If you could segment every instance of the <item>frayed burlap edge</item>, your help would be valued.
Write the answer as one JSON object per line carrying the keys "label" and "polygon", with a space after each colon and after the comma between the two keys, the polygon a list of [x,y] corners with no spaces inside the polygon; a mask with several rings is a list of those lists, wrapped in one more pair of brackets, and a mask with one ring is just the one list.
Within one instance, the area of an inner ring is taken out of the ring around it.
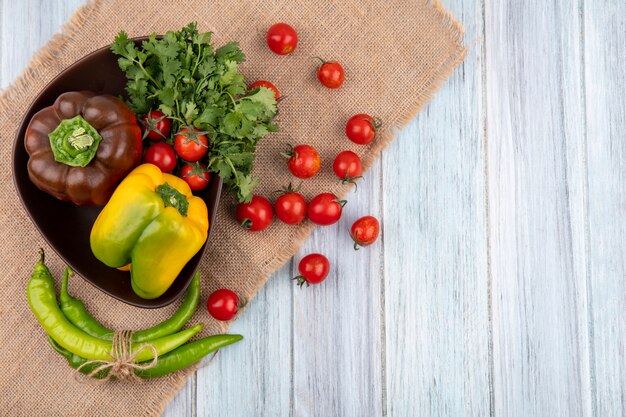
{"label": "frayed burlap edge", "polygon": [[[423,93],[416,97],[414,103],[401,110],[398,117],[390,121],[382,136],[376,141],[362,161],[364,171],[368,170],[378,158],[379,154],[391,144],[397,130],[408,124],[425,105],[458,65],[464,60],[467,50],[463,44],[464,29],[462,25],[439,0],[433,0],[430,4],[432,11],[442,22],[449,35],[452,42],[458,45],[457,50],[451,55],[450,59],[442,64],[431,79]],[[100,7],[105,0],[90,0],[78,10],[62,28],[60,32],[35,53],[25,68],[9,87],[0,93],[0,113],[9,110],[11,102],[26,92],[30,83],[37,75],[38,70],[45,67],[65,50],[67,44],[74,36],[89,20],[98,15]],[[258,284],[247,299],[251,300],[265,283],[271,274],[289,261],[311,233],[315,226],[313,223],[300,229],[294,240],[272,259],[259,267]],[[146,406],[143,416],[148,417],[161,415],[167,405],[186,382],[188,376],[197,369],[196,365],[186,370],[171,376],[173,389],[162,390],[157,402]],[[350,190],[338,184],[332,192],[342,197]],[[221,322],[220,329],[224,331],[228,330],[228,325]]]}

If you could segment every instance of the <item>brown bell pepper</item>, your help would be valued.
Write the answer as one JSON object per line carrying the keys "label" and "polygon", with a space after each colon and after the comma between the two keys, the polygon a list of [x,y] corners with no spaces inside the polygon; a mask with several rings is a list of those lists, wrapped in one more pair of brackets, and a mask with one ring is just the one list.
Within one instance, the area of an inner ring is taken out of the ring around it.
{"label": "brown bell pepper", "polygon": [[134,114],[131,109],[118,98],[108,95],[100,95],[87,91],[64,93],[58,97],[53,105],[45,108],[34,115],[29,124],[24,139],[25,148],[30,157],[28,164],[28,172],[31,180],[37,187],[61,200],[69,200],[78,205],[103,205],[108,201],[118,183],[136,166],[140,163],[142,154],[141,131]]}

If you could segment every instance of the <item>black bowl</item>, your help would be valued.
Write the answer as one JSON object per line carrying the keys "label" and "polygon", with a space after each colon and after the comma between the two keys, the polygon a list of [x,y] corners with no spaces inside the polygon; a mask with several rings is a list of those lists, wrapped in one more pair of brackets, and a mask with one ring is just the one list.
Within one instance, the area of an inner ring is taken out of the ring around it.
{"label": "black bowl", "polygon": [[[13,145],[13,178],[19,197],[28,214],[47,242],[71,268],[93,285],[116,299],[138,307],[149,308],[157,308],[170,304],[184,293],[207,247],[206,241],[200,250],[186,265],[170,287],[162,296],[150,300],[142,299],[132,291],[129,273],[110,268],[95,258],[90,249],[89,238],[92,226],[102,207],[77,206],[70,202],[63,202],[38,189],[29,179],[27,168],[28,157],[23,142],[26,130],[32,116],[40,110],[53,104],[58,95],[68,91],[89,90],[98,93],[119,96],[125,95],[124,89],[126,82],[125,76],[117,65],[117,58],[108,47],[104,47],[79,60],[56,77],[39,93],[23,117]],[[207,206],[209,215],[209,238],[215,219],[223,181],[218,176],[212,173],[210,186],[195,194],[204,199]],[[146,38],[136,38],[137,43]]]}

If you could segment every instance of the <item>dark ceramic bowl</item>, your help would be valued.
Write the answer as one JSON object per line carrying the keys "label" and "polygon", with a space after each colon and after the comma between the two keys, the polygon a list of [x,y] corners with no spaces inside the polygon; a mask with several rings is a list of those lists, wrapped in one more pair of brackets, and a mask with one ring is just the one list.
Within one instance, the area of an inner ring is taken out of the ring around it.
{"label": "dark ceramic bowl", "polygon": [[[47,242],[72,269],[93,285],[113,297],[126,303],[142,308],[156,308],[164,306],[174,301],[184,293],[206,249],[206,242],[200,250],[187,264],[168,290],[160,297],[150,300],[142,299],[134,293],[131,287],[129,273],[110,268],[95,258],[90,249],[89,237],[92,226],[102,207],[77,206],[69,202],[63,202],[40,190],[30,181],[27,170],[28,155],[23,144],[24,135],[30,120],[35,113],[45,107],[52,105],[58,96],[66,91],[89,90],[103,94],[124,95],[125,77],[117,65],[117,59],[107,46],[83,58],[61,73],[46,86],[35,99],[23,117],[15,139],[13,150],[13,178],[19,197],[28,214]],[[206,201],[209,215],[209,238],[215,220],[222,184],[221,178],[212,173],[210,186],[195,194]],[[137,42],[146,38],[137,38]]]}

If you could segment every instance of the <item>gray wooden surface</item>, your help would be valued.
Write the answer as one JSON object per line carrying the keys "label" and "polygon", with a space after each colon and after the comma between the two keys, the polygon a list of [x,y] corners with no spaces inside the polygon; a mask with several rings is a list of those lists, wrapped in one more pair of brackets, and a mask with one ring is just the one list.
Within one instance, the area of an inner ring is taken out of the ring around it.
{"label": "gray wooden surface", "polygon": [[[626,3],[622,0],[536,1],[451,0],[446,3],[465,25],[469,56],[424,111],[406,128],[364,179],[339,225],[316,231],[292,262],[276,273],[231,330],[246,335],[246,341],[220,353],[210,366],[200,369],[168,407],[165,416],[573,416],[618,417],[626,414]],[[68,18],[82,0],[0,1],[0,86],[5,87],[17,76],[30,57]],[[314,250],[326,253],[336,267],[326,284],[300,291],[289,281],[301,256]],[[366,250],[352,252],[345,230],[356,217],[368,213],[378,216],[385,226],[382,242]]]}

